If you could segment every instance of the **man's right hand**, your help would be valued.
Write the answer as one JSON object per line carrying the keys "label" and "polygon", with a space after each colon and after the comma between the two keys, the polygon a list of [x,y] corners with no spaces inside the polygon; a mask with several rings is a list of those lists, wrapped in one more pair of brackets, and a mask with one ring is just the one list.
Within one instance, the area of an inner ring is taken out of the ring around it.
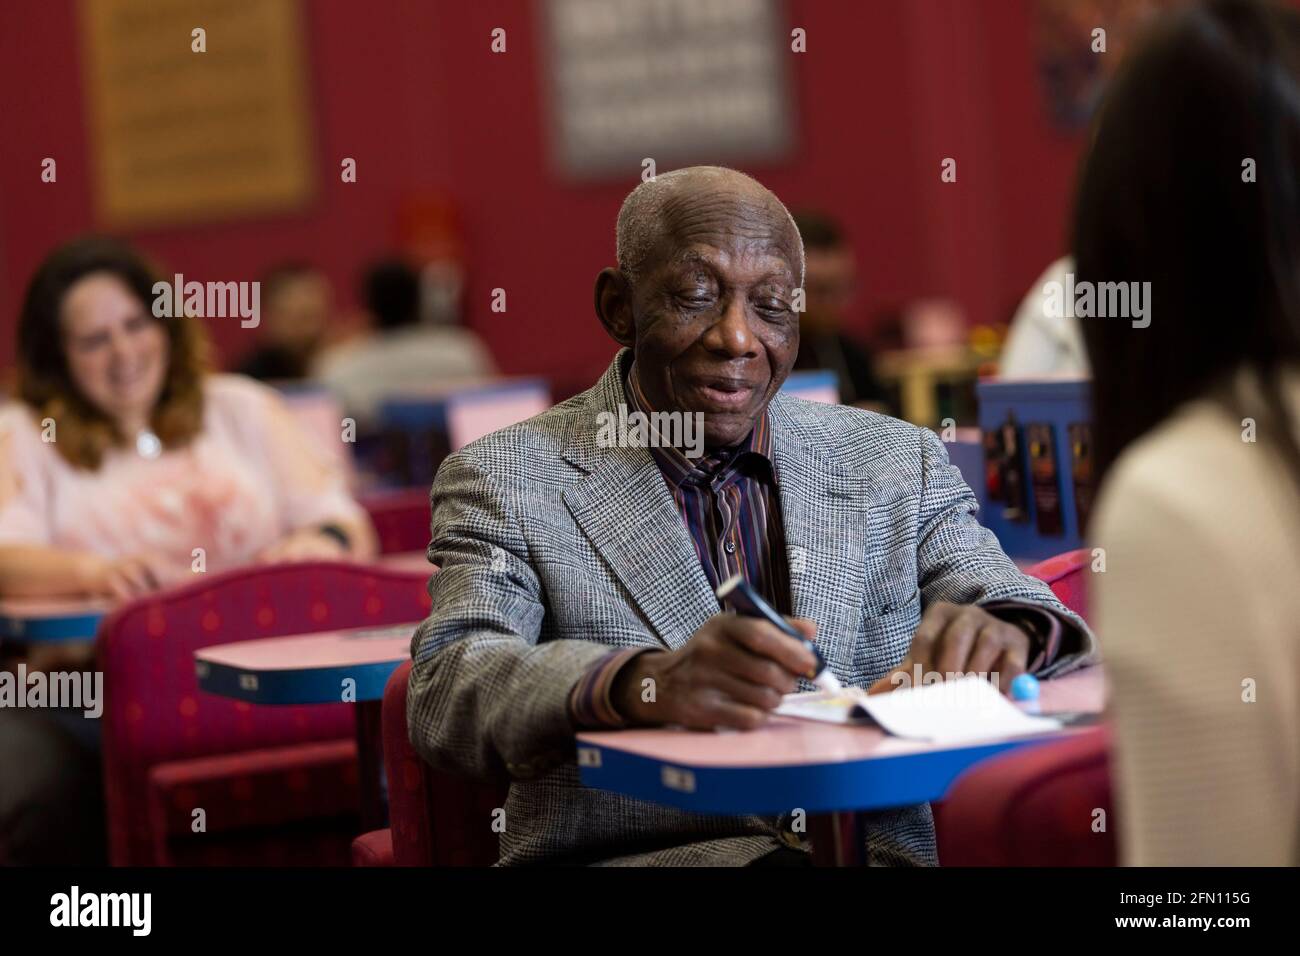
{"label": "man's right hand", "polygon": [[[814,657],[805,647],[764,620],[721,613],[705,622],[685,646],[670,652],[650,652],[637,656],[618,672],[611,690],[611,703],[630,725],[681,725],[694,729],[734,728],[747,730],[761,726],[770,712],[780,705],[782,696],[796,690],[798,678],[809,676],[817,666]],[[814,622],[792,618],[792,623],[811,639],[815,634]]]}

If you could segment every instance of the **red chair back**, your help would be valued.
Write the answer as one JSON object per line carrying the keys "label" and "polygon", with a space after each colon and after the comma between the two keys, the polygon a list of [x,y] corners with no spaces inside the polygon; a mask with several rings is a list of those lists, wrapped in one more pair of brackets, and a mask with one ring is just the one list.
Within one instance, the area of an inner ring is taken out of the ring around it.
{"label": "red chair back", "polygon": [[[934,806],[940,861],[943,865],[994,866],[1114,866],[1116,852],[1111,813],[1111,792],[1108,762],[1109,729],[1099,727],[1064,740],[1032,746],[979,763],[956,781],[942,802]],[[1091,550],[1080,549],[1049,558],[1027,569],[1026,573],[1047,582],[1063,605],[1087,619],[1086,581],[1090,573]],[[1105,827],[1096,831],[1097,810],[1104,812]]]}
{"label": "red chair back", "polygon": [[381,554],[389,554],[399,552],[425,551],[430,543],[430,528],[431,522],[429,492],[428,487],[420,487],[370,493],[361,497],[359,502],[367,512],[376,531]]}
{"label": "red chair back", "polygon": [[1068,608],[1086,619],[1087,615],[1087,598],[1086,583],[1090,573],[1091,550],[1079,549],[1058,555],[1040,562],[1028,568],[1025,573],[1038,578],[1049,584],[1057,598]]}
{"label": "red chair back", "polygon": [[941,864],[949,866],[1115,866],[1117,857],[1109,769],[1109,728],[1097,727],[1062,740],[1026,747],[981,763],[958,779],[943,804],[939,855]]}
{"label": "red chair back", "polygon": [[101,624],[97,639],[98,666],[104,671],[106,705],[101,724],[111,861],[116,865],[143,865],[155,862],[148,816],[149,772],[156,765],[180,760],[353,737],[355,720],[349,703],[301,706],[257,706],[198,691],[193,651],[210,645],[340,628],[390,625],[424,618],[429,606],[425,575],[350,564],[314,562],[245,568],[204,578],[189,586],[140,599],[120,607]]}
{"label": "red chair back", "polygon": [[498,860],[497,838],[491,827],[493,810],[504,806],[508,785],[504,783],[483,783],[435,770],[422,760],[411,745],[406,720],[407,692],[411,662],[404,663],[392,674],[386,687],[383,706],[384,755],[389,785],[389,809],[393,862],[400,866],[489,866]]}

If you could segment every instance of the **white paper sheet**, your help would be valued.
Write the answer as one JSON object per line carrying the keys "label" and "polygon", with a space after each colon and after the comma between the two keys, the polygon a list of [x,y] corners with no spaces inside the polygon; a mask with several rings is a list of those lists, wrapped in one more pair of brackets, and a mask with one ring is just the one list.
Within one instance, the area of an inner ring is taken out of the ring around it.
{"label": "white paper sheet", "polygon": [[858,689],[835,693],[819,692],[787,695],[776,714],[842,724],[873,721],[894,736],[940,743],[950,743],[1042,733],[1060,729],[1063,725],[1054,718],[1027,716],[987,681],[976,675],[956,680],[869,696]]}

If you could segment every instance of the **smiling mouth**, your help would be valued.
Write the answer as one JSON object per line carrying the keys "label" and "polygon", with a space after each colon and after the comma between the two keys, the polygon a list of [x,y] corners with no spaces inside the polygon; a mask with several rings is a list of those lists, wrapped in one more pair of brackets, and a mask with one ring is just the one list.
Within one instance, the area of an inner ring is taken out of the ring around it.
{"label": "smiling mouth", "polygon": [[135,368],[117,372],[110,376],[110,381],[115,388],[122,389],[134,387],[144,380],[148,370],[147,366],[142,365]]}
{"label": "smiling mouth", "polygon": [[720,410],[727,411],[741,409],[750,404],[758,386],[739,380],[722,378],[708,378],[695,381],[691,385],[692,389],[699,397],[704,405]]}

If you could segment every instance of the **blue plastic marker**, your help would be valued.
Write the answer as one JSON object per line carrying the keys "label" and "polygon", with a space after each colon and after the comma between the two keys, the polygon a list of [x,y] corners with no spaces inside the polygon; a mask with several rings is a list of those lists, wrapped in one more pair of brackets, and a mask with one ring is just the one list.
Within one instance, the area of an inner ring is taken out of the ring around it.
{"label": "blue plastic marker", "polygon": [[1024,673],[1013,679],[1010,689],[1012,699],[1021,705],[1022,709],[1029,713],[1039,713],[1040,684],[1036,677],[1030,674]]}
{"label": "blue plastic marker", "polygon": [[813,642],[807,638],[764,600],[740,573],[720,584],[715,593],[719,600],[730,603],[737,613],[745,616],[766,619],[785,634],[800,642],[813,654],[816,661],[816,671],[809,677],[815,685],[824,690],[837,692],[842,690],[843,686],[828,668],[827,663]]}

